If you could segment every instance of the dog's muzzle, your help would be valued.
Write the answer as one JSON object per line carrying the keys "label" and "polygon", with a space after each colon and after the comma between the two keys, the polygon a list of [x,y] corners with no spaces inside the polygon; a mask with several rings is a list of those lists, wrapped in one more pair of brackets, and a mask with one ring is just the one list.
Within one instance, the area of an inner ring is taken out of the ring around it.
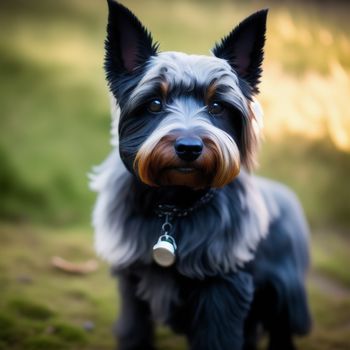
{"label": "dog's muzzle", "polygon": [[185,132],[177,131],[170,132],[158,140],[150,137],[150,141],[146,140],[137,153],[134,163],[135,170],[141,181],[148,185],[156,187],[163,186],[185,186],[194,189],[209,188],[219,188],[224,186],[230,182],[238,175],[240,168],[240,157],[237,145],[233,139],[225,132],[212,126],[211,130],[202,130],[202,132],[190,134]]}

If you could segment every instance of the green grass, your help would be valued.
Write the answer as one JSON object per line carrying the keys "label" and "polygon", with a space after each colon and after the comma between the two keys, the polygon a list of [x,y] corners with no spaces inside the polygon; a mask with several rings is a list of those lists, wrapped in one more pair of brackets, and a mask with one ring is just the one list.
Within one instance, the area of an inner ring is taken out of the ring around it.
{"label": "green grass", "polygon": [[339,238],[339,233],[332,231],[319,233],[315,238],[317,243],[314,245],[313,258],[317,270],[325,275],[337,280],[343,285],[348,288],[350,288],[350,276],[347,264],[349,260],[349,248],[350,242],[348,237]]}
{"label": "green grass", "polygon": [[[117,311],[115,292],[115,283],[109,277],[107,266],[103,266],[97,273],[86,276],[70,276],[51,267],[50,260],[52,256],[59,255],[76,262],[93,257],[92,240],[86,232],[73,230],[51,230],[44,228],[36,229],[26,226],[2,226],[0,230],[0,238],[2,247],[7,247],[2,252],[0,262],[0,272],[2,288],[0,302],[1,317],[0,326],[3,322],[7,326],[2,328],[1,341],[12,345],[12,349],[86,349],[92,349],[94,345],[101,349],[111,348],[113,340],[110,332],[114,315]],[[83,324],[89,321],[93,322],[95,328],[87,333],[83,328]]]}
{"label": "green grass", "polygon": [[15,314],[16,314],[20,317],[24,317],[29,319],[38,320],[42,320],[44,321],[50,319],[54,314],[49,308],[31,301],[20,299],[14,299],[13,301],[12,299],[9,305]]}
{"label": "green grass", "polygon": [[[87,232],[82,229],[50,229],[25,225],[17,226],[0,224],[0,244],[2,248],[0,260],[0,275],[2,288],[0,294],[0,348],[23,349],[77,349],[81,350],[104,349],[112,349],[114,341],[111,330],[112,324],[119,310],[119,304],[114,281],[110,276],[107,268],[102,262],[97,272],[84,276],[68,275],[51,267],[50,260],[52,256],[59,255],[71,261],[79,262],[87,260],[93,257],[91,232]],[[350,319],[350,288],[347,275],[338,271],[342,266],[333,267],[333,273],[329,273],[328,269],[339,256],[339,251],[335,249],[328,249],[329,260],[322,262],[318,256],[320,247],[324,246],[324,238],[327,233],[327,247],[341,247],[342,262],[348,267],[350,263],[350,256],[344,253],[350,248],[350,242],[342,236],[324,232],[315,235],[313,241],[314,266],[309,283],[310,302],[315,323],[313,333],[304,339],[299,340],[301,349],[309,350],[313,349],[322,350],[347,349],[350,339],[349,333]],[[163,350],[181,350],[186,348],[185,338],[173,334],[167,329],[160,327],[157,331],[157,347]],[[94,328],[90,331],[86,331],[83,326],[86,321],[93,322]],[[322,284],[318,278],[313,278],[314,274],[322,277]]]}
{"label": "green grass", "polygon": [[261,166],[258,173],[264,176],[276,179],[286,184],[296,191],[303,205],[311,225],[318,228],[327,227],[344,227],[344,233],[349,233],[348,231],[350,216],[350,205],[348,201],[350,197],[350,186],[347,186],[348,179],[350,172],[350,153],[337,150],[329,138],[319,141],[312,141],[303,139],[299,137],[288,137],[290,138],[270,143],[266,142],[263,146],[260,158],[260,162]]}

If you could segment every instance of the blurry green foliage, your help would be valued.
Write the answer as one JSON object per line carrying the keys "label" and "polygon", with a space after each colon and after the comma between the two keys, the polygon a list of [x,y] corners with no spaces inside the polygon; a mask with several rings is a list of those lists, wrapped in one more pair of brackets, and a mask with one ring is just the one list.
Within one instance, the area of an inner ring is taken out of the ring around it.
{"label": "blurry green foliage", "polygon": [[79,328],[75,326],[73,326],[69,324],[60,322],[60,323],[53,324],[52,329],[52,333],[54,334],[61,339],[65,341],[73,344],[76,343],[84,343],[86,340],[86,335],[82,328]]}
{"label": "blurry green foliage", "polygon": [[14,299],[16,300],[12,300],[10,304],[12,309],[20,316],[22,316],[30,319],[39,320],[46,320],[52,317],[54,313],[48,308],[35,302],[21,299]]}
{"label": "blurry green foliage", "polygon": [[33,187],[26,184],[24,180],[20,177],[4,150],[0,149],[0,199],[1,197],[0,206],[0,218],[7,219],[22,219],[23,213],[28,211],[33,206],[41,209],[48,203],[42,190],[33,188]]}
{"label": "blurry green foliage", "polygon": [[29,350],[62,350],[67,349],[67,345],[63,342],[50,336],[46,335],[40,335],[38,336],[34,336],[26,340],[22,346],[26,349]]}
{"label": "blurry green foliage", "polygon": [[4,315],[0,314],[0,349],[2,349],[1,346],[9,346],[14,343],[15,343],[18,338],[23,336],[22,332],[20,331],[19,327],[16,326],[16,324],[15,320],[11,317],[7,315]]}
{"label": "blurry green foliage", "polygon": [[[89,192],[87,175],[93,165],[100,163],[110,150],[109,141],[110,118],[108,96],[103,73],[103,46],[106,17],[106,5],[92,0],[33,1],[16,0],[0,3],[0,98],[1,110],[0,149],[0,218],[13,221],[24,220],[60,225],[89,223],[95,194]],[[188,1],[182,0],[165,2],[149,0],[146,7],[143,2],[131,0],[123,2],[137,13],[161,43],[161,48],[191,52],[206,53],[216,40],[223,36],[244,16],[261,7],[270,7],[269,30],[267,45],[267,64],[278,62],[288,74],[303,74],[311,70],[328,75],[329,60],[336,59],[346,69],[350,69],[347,10],[347,4],[338,5],[334,2],[322,3],[322,8],[313,2],[301,3],[288,2],[281,6],[278,2]],[[308,216],[313,225],[330,225],[345,226],[350,225],[349,188],[346,184],[349,173],[349,153],[344,153],[332,146],[328,140],[314,142],[302,139],[284,138],[284,142],[268,141],[263,147],[260,173],[286,182],[300,195]]]}
{"label": "blurry green foliage", "polygon": [[277,179],[288,185],[296,191],[302,202],[308,217],[312,225],[320,227],[324,226],[347,227],[350,222],[350,204],[348,200],[350,197],[350,186],[347,185],[350,172],[350,153],[339,151],[329,139],[318,141],[310,141],[296,137],[291,137],[282,141],[277,141],[272,144],[267,143],[263,146],[263,150],[260,158],[261,168],[258,173],[268,177]]}

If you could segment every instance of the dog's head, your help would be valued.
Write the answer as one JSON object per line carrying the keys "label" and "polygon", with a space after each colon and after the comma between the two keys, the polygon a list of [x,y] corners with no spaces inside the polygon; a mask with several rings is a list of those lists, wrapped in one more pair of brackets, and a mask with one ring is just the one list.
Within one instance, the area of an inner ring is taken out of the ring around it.
{"label": "dog's head", "polygon": [[153,43],[151,36],[136,17],[125,7],[112,0],[108,0],[109,16],[107,31],[105,66],[109,86],[117,104],[119,114],[119,148],[121,157],[126,167],[144,183],[151,186],[185,186],[195,189],[224,186],[233,180],[238,174],[242,165],[249,169],[254,166],[256,150],[259,140],[260,112],[254,96],[258,91],[258,85],[262,71],[263,49],[265,38],[267,9],[250,16],[241,23],[212,50],[213,56],[189,55],[177,52],[158,52],[158,45]]}

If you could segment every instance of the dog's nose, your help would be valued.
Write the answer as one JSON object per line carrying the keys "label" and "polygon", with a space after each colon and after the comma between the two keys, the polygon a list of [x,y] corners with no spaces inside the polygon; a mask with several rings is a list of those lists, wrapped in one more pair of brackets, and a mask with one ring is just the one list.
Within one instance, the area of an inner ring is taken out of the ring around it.
{"label": "dog's nose", "polygon": [[187,161],[193,161],[197,159],[201,154],[203,148],[203,144],[200,138],[194,137],[180,137],[175,141],[175,145],[174,145],[176,153],[180,159]]}

